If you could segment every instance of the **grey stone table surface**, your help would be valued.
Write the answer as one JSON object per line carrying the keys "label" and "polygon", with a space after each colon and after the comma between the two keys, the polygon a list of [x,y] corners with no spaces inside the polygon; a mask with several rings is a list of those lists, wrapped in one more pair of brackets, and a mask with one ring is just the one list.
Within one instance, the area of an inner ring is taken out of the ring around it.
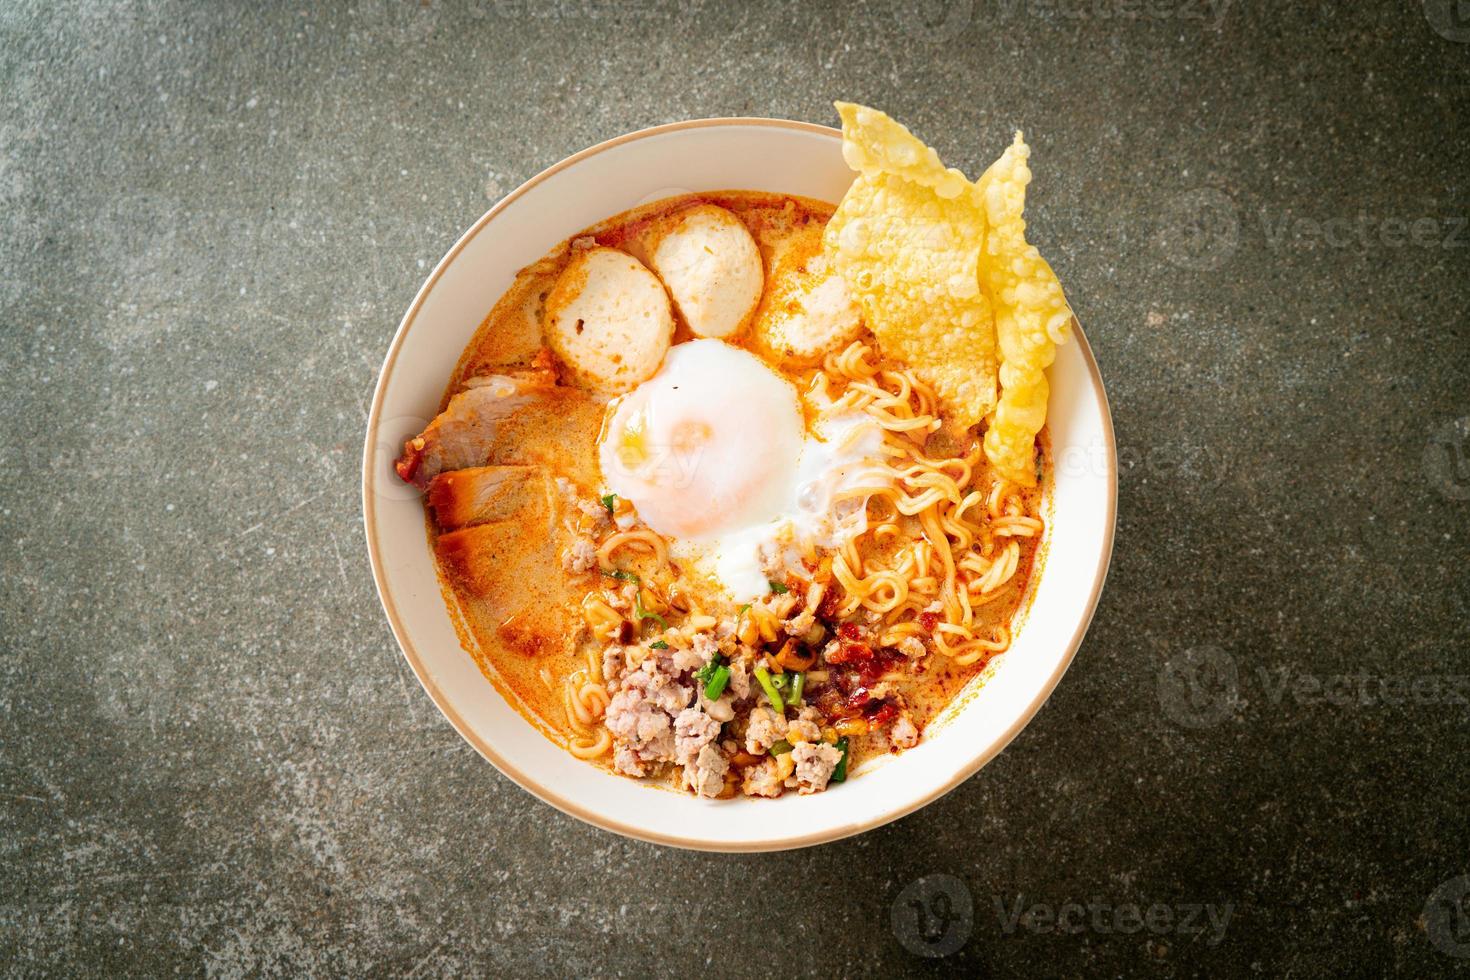
{"label": "grey stone table surface", "polygon": [[[1437,975],[1470,968],[1470,664],[1470,183],[1470,12],[1452,0],[1349,4],[1211,0],[965,0],[857,5],[623,2],[257,4],[8,1],[0,5],[0,695],[0,971],[7,974],[434,975],[892,974],[961,971],[983,975]],[[1116,556],[1096,620],[1069,674],[1035,721],[984,771],[926,809],[861,837],[801,852],[735,857],[681,852],[625,840],[564,817],[503,779],[456,735],[415,682],[384,623],[366,562],[357,482],[366,406],[391,334],[429,268],[489,205],[544,166],[601,139],[660,122],[713,115],[770,115],[832,123],[836,97],[883,106],[973,174],[1022,126],[1035,149],[1031,233],[1062,276],[1108,381],[1123,466]]]}

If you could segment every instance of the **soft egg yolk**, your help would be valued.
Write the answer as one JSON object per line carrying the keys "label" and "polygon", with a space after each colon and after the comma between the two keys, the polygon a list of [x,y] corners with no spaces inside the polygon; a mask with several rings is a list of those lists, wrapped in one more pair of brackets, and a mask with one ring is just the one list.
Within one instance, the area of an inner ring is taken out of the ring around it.
{"label": "soft egg yolk", "polygon": [[692,453],[709,444],[713,439],[714,431],[708,423],[701,420],[682,420],[673,426],[670,435],[672,448],[675,452]]}
{"label": "soft egg yolk", "polygon": [[645,434],[644,417],[640,411],[620,431],[617,444],[617,456],[623,467],[630,471],[640,470],[648,460],[649,454]]}

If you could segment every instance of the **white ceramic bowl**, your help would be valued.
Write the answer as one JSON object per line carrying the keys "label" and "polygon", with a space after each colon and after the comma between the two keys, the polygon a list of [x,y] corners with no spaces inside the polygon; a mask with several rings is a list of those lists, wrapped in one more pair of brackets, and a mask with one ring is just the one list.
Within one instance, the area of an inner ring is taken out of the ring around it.
{"label": "white ceramic bowl", "polygon": [[971,685],[916,749],[874,761],[834,792],[769,800],[706,801],[614,776],[575,758],[543,736],[501,698],[460,645],[444,604],[427,540],[420,494],[397,479],[391,465],[405,440],[432,418],[460,352],[518,270],[586,226],[648,201],[690,191],[741,189],[789,193],[836,202],[853,177],[841,157],[839,132],[812,124],[766,119],[711,119],[666,125],[627,135],[580,152],[527,181],[476,222],[435,268],[402,320],[380,374],[368,423],[363,476],[366,538],[377,587],[390,625],[411,667],[435,704],[468,742],[517,784],[564,812],[609,830],[662,844],[721,851],[771,850],[811,845],[858,833],[913,811],[961,783],[997,754],[1038,711],[1077,651],[1099,598],[1111,550],[1116,502],[1115,450],[1106,399],[1096,364],[1080,331],[1060,350],[1051,374],[1050,428],[1057,473],[1045,562],[1023,627],[983,684]]}

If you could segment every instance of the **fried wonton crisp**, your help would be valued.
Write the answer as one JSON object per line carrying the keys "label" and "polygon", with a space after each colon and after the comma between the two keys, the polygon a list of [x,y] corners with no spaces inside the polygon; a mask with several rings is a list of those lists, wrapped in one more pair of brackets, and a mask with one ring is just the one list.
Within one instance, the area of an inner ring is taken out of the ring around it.
{"label": "fried wonton crisp", "polygon": [[984,438],[984,447],[991,464],[1006,478],[1027,487],[1035,484],[1034,439],[1045,422],[1049,389],[1044,371],[1055,359],[1056,345],[1067,340],[1073,316],[1054,272],[1034,247],[1025,241],[1024,198],[1031,176],[1028,165],[1029,149],[1018,131],[1012,144],[978,181],[989,227],[979,266],[982,284],[992,303],[1001,358],[999,401]]}
{"label": "fried wonton crisp", "polygon": [[1053,271],[1025,239],[1024,204],[1029,151],[1021,135],[975,184],[942,163],[937,153],[881,111],[847,103],[836,103],[843,125],[843,154],[849,165],[859,172],[826,229],[826,244],[884,353],[907,362],[935,392],[950,426],[961,430],[986,420],[985,452],[992,465],[1009,480],[1027,486],[1035,485],[1035,437],[1045,423],[1048,393],[1045,370],[1068,335],[1072,315]]}
{"label": "fried wonton crisp", "polygon": [[989,302],[981,289],[977,266],[985,231],[985,218],[979,192],[957,169],[945,168],[935,152],[882,112],[857,105],[837,103],[843,124],[844,157],[859,173],[827,227],[826,244],[884,353],[907,362],[921,379],[933,387],[950,422],[963,430],[987,416],[996,404],[996,338]]}

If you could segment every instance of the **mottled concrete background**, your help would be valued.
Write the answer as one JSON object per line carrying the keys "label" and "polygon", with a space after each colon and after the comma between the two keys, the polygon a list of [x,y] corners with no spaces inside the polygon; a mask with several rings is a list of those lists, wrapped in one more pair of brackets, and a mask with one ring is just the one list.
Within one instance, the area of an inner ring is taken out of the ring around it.
{"label": "mottled concrete background", "polygon": [[[6,2],[0,5],[0,717],[0,973],[550,975],[683,973],[874,975],[959,969],[994,976],[1439,974],[1470,967],[1470,663],[1470,228],[1470,11],[1447,0],[1339,4],[1190,0],[991,0],[863,5],[573,2],[293,4]],[[1106,594],[1078,660],[1045,710],[994,764],[926,810],[860,838],[804,852],[732,858],[661,850],[580,825],[524,794],[462,743],[407,672],[376,603],[360,528],[358,474],[365,408],[390,335],[428,269],[488,205],[541,168],[590,143],[650,124],[706,115],[759,114],[831,122],[837,96],[885,106],[972,173],[1024,125],[1034,148],[1033,235],[1062,275],[1107,377],[1123,459],[1118,545]]]}

